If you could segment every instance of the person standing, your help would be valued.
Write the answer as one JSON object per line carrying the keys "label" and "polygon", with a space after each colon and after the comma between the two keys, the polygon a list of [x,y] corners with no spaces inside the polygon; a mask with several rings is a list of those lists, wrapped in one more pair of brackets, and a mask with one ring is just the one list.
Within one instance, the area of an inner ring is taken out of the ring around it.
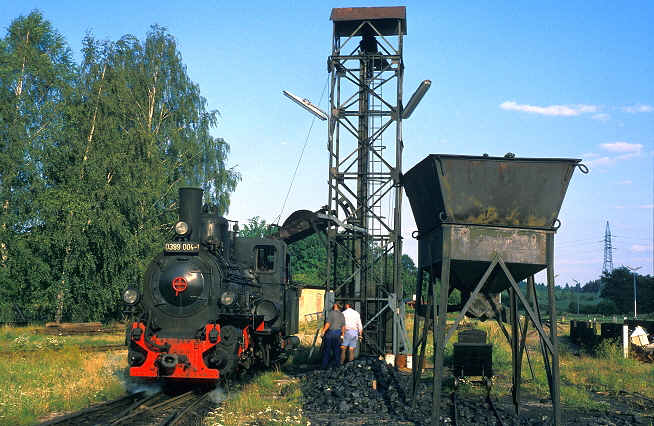
{"label": "person standing", "polygon": [[344,332],[341,346],[340,363],[344,364],[347,350],[349,350],[349,361],[354,361],[354,352],[358,340],[361,340],[362,336],[362,325],[359,313],[354,308],[354,303],[348,300],[345,304],[345,309],[343,312],[345,323]]}
{"label": "person standing", "polygon": [[339,348],[345,325],[344,317],[342,312],[344,305],[342,301],[338,301],[334,303],[333,308],[329,313],[322,332],[323,340],[323,348],[321,364],[323,369],[328,367],[328,365],[338,365],[339,357]]}

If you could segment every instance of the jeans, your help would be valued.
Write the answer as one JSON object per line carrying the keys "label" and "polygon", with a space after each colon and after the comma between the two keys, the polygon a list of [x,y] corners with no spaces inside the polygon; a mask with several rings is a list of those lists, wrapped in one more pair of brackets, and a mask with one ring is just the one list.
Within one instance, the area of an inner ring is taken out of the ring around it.
{"label": "jeans", "polygon": [[340,362],[340,349],[341,339],[340,341],[341,334],[340,330],[327,330],[324,336],[323,345],[322,360],[321,367],[327,367],[330,363],[333,365],[338,365]]}

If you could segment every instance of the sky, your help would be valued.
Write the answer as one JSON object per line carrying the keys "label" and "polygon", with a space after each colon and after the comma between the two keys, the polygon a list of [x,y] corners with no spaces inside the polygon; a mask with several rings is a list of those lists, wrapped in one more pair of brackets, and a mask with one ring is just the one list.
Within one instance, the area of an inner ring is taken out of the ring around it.
{"label": "sky", "polygon": [[[242,175],[227,216],[242,223],[257,216],[269,223],[281,223],[293,212],[300,209],[316,210],[328,203],[327,126],[282,95],[285,89],[325,109],[328,102],[327,63],[332,41],[331,8],[406,5],[407,33],[404,39],[404,91],[410,95],[425,78],[432,81],[431,88],[412,116],[403,122],[403,172],[430,154],[446,154],[502,156],[511,151],[518,157],[577,158],[590,169],[587,175],[575,171],[559,214],[560,227],[555,236],[555,271],[557,285],[584,283],[601,277],[604,261],[606,227],[610,225],[613,266],[640,267],[639,274],[653,275],[654,209],[654,1],[609,1],[380,1],[186,1],[0,0],[0,25],[3,38],[12,20],[38,9],[67,40],[79,64],[83,37],[89,32],[97,39],[115,40],[128,33],[143,40],[151,24],[163,25],[178,41],[178,47],[190,78],[198,85],[210,108],[220,111],[220,120],[212,135],[224,138],[231,148],[228,164]],[[417,243],[410,235],[416,229],[409,203],[404,199],[402,230],[405,252],[417,261]],[[544,272],[537,274],[536,282],[545,282]]]}

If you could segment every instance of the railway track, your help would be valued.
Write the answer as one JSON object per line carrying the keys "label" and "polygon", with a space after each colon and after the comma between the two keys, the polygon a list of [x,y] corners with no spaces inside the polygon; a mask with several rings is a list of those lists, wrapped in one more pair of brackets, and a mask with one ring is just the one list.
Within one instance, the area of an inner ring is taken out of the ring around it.
{"label": "railway track", "polygon": [[[451,392],[452,410],[452,416],[451,418],[453,426],[457,426],[460,424],[459,417],[459,410],[457,401],[458,399],[456,392]],[[492,399],[489,392],[486,396],[486,402],[493,412],[499,426],[504,426],[505,424],[503,421],[502,416]]]}
{"label": "railway track", "polygon": [[147,396],[143,392],[121,397],[111,401],[93,406],[86,409],[41,423],[40,426],[67,425],[100,425],[104,426],[135,425],[151,425],[172,426],[182,424],[188,421],[190,417],[196,415],[195,410],[208,401],[209,392],[190,391],[177,395],[169,395],[162,391]]}

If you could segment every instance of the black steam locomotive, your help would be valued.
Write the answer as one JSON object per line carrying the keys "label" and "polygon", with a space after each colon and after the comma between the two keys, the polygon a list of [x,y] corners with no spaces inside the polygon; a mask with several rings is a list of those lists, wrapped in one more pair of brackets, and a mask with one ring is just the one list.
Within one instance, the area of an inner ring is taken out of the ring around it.
{"label": "black steam locomotive", "polygon": [[124,293],[124,300],[135,319],[127,331],[126,340],[131,377],[137,377],[210,382],[257,366],[266,367],[285,358],[287,353],[299,344],[299,339],[292,335],[297,333],[299,290],[291,281],[290,256],[285,243],[276,239],[236,237],[237,229],[230,229],[230,222],[216,212],[215,206],[202,204],[203,190],[183,187],[179,192],[179,221],[175,224],[173,237],[150,263],[143,280],[142,292],[130,288]]}

